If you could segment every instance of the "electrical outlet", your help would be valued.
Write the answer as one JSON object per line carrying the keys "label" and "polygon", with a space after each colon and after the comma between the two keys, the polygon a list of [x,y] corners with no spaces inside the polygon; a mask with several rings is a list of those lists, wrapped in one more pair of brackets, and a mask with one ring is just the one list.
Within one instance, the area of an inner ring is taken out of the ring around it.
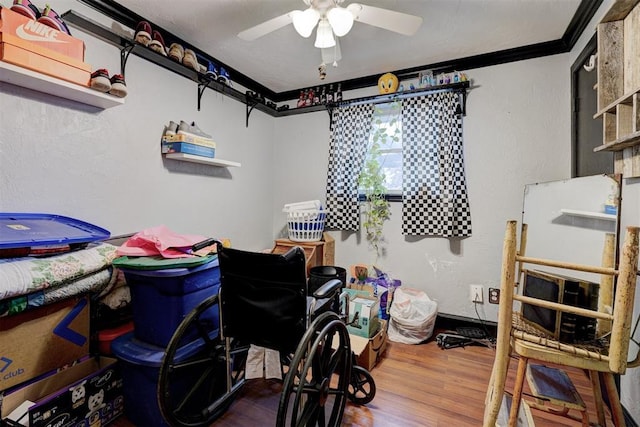
{"label": "electrical outlet", "polygon": [[470,285],[470,296],[471,302],[476,303],[483,303],[483,286],[481,285]]}
{"label": "electrical outlet", "polygon": [[500,296],[500,289],[498,288],[489,288],[488,299],[489,303],[494,304],[499,304]]}

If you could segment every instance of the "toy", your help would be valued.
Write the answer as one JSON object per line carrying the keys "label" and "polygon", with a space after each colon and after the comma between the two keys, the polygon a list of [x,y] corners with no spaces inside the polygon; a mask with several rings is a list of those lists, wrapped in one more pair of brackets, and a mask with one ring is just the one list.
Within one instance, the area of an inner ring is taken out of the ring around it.
{"label": "toy", "polygon": [[396,92],[399,86],[399,82],[397,77],[391,73],[385,73],[379,78],[378,82],[379,94],[387,94]]}

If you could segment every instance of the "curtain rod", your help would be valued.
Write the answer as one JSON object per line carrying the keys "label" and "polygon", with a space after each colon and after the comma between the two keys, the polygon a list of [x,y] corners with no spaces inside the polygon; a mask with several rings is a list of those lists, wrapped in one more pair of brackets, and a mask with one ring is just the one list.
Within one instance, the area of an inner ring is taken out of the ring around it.
{"label": "curtain rod", "polygon": [[334,104],[334,107],[353,105],[359,105],[368,103],[373,104],[383,103],[403,99],[434,93],[438,93],[447,91],[460,92],[464,94],[466,99],[466,90],[471,86],[469,81],[464,82],[456,83],[435,87],[419,89],[411,91],[398,92],[386,95],[377,95],[346,100]]}

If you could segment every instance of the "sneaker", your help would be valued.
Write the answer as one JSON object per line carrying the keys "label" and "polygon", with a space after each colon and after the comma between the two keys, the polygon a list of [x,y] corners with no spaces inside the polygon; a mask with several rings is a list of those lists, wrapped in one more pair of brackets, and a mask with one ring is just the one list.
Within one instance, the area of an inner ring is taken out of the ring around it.
{"label": "sneaker", "polygon": [[153,30],[152,36],[152,40],[147,45],[150,49],[163,55],[167,56],[165,43],[163,38],[161,34],[157,30]]}
{"label": "sneaker", "polygon": [[111,95],[122,98],[126,97],[128,92],[127,91],[126,85],[123,74],[116,74],[111,77],[110,81],[111,85],[111,89],[108,91]]}
{"label": "sneaker", "polygon": [[230,77],[227,71],[224,67],[220,66],[220,70],[217,81],[218,80],[221,84],[222,83],[226,85],[231,85],[231,82]]}
{"label": "sneaker", "polygon": [[181,44],[176,43],[172,43],[169,48],[168,55],[170,58],[178,62],[182,63],[183,58],[185,53],[184,49]]}
{"label": "sneaker", "polygon": [[152,32],[150,24],[146,21],[141,21],[136,26],[134,39],[136,42],[145,46],[148,46],[152,38]]}
{"label": "sneaker", "polygon": [[206,77],[213,80],[217,80],[218,78],[218,70],[216,65],[210,61],[207,61],[207,66],[205,74]]}
{"label": "sneaker", "polygon": [[70,31],[66,24],[58,14],[51,8],[47,3],[40,17],[36,20],[43,24],[62,32],[66,33],[67,35],[71,35]]}
{"label": "sneaker", "polygon": [[167,135],[173,136],[177,134],[176,133],[178,129],[178,125],[176,122],[172,121],[170,121],[168,126],[165,129],[165,130],[164,134]]}
{"label": "sneaker", "polygon": [[109,92],[111,89],[111,83],[109,77],[108,71],[105,69],[98,69],[91,74],[90,87],[95,90],[102,92]]}
{"label": "sneaker", "polygon": [[187,66],[195,70],[195,71],[199,71],[199,64],[197,60],[196,55],[194,51],[190,49],[185,49],[184,52],[183,59],[182,61],[183,65]]}
{"label": "sneaker", "polygon": [[30,0],[14,0],[12,5],[11,10],[15,12],[25,16],[33,20],[37,20],[41,15],[41,14],[37,7],[30,2]]}
{"label": "sneaker", "polygon": [[184,121],[181,121],[177,131],[178,134],[188,135],[198,137],[209,139],[212,139],[212,136],[203,132],[193,121],[190,125]]}

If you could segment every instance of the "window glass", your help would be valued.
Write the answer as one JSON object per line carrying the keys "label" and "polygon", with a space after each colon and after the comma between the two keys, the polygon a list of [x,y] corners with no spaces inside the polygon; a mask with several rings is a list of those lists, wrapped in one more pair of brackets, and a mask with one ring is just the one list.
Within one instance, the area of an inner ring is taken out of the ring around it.
{"label": "window glass", "polygon": [[369,139],[369,147],[366,162],[376,161],[380,174],[384,175],[384,185],[387,190],[387,194],[400,195],[402,192],[402,135],[401,104],[398,102],[382,104],[376,105],[372,119],[371,128]]}

